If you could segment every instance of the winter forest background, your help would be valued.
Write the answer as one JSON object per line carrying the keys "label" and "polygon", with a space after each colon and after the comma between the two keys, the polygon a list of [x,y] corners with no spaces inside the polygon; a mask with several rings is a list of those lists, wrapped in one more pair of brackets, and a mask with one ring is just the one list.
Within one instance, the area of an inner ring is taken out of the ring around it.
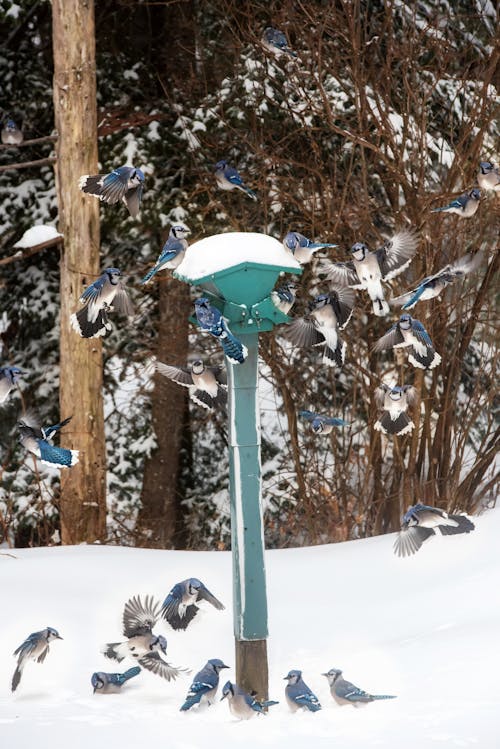
{"label": "winter forest background", "polygon": [[[152,358],[182,366],[197,353],[214,363],[222,361],[218,346],[187,321],[193,305],[189,288],[164,271],[146,288],[138,282],[158,256],[172,221],[184,221],[192,231],[190,242],[223,231],[259,231],[280,239],[291,229],[340,246],[328,256],[341,261],[356,240],[377,248],[396,228],[413,227],[420,233],[419,250],[408,271],[391,283],[390,297],[469,251],[485,251],[479,271],[416,309],[444,362],[428,374],[407,366],[406,356],[371,354],[372,345],[396,318],[374,318],[368,296],[358,292],[354,317],[344,334],[349,347],[342,371],[321,368],[316,353],[291,348],[278,330],[261,336],[262,473],[267,547],[281,547],[358,538],[398,529],[402,510],[418,501],[474,513],[495,502],[498,416],[495,412],[495,375],[498,359],[498,319],[495,294],[500,206],[497,195],[484,193],[476,216],[466,220],[429,211],[474,185],[480,159],[499,162],[499,43],[495,7],[489,0],[298,1],[196,0],[145,2],[100,0],[96,5],[98,144],[101,172],[132,163],[146,172],[146,189],[139,218],[131,219],[123,206],[101,206],[100,269],[113,265],[123,270],[136,309],[132,325],[118,319],[103,343],[104,371],[103,389],[107,461],[107,530],[102,542],[165,548],[224,549],[229,547],[228,467],[224,414],[211,415],[188,401],[186,390],[153,373]],[[0,542],[16,546],[60,544],[60,504],[68,474],[37,463],[18,443],[16,423],[24,408],[35,408],[46,425],[71,415],[60,411],[58,388],[66,373],[59,365],[60,245],[50,246],[31,256],[15,256],[14,244],[29,227],[58,221],[53,140],[21,149],[0,148],[0,308],[1,362],[27,370],[20,389],[0,411]],[[0,0],[0,107],[23,126],[26,139],[54,134],[52,18],[50,2]],[[412,435],[387,439],[372,428],[377,415],[373,392],[383,377],[414,384],[419,394]],[[258,194],[258,202],[216,189],[212,165],[226,157]],[[343,417],[353,426],[319,439],[296,421],[301,407]],[[259,42],[266,25],[284,30],[298,60],[270,57]],[[324,287],[307,265],[294,315],[301,313],[310,295]],[[47,158],[33,168],[12,169],[9,164]],[[61,444],[82,449],[69,427]]]}

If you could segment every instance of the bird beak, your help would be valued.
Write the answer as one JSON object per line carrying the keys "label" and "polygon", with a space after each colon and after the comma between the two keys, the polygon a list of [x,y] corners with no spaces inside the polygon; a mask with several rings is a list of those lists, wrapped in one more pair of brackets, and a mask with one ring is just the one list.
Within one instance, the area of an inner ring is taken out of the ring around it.
{"label": "bird beak", "polygon": [[227,695],[226,694],[222,695],[222,696],[220,700],[221,701],[225,699]]}
{"label": "bird beak", "polygon": [[63,640],[63,638],[59,635],[57,635],[56,639],[60,639]]}

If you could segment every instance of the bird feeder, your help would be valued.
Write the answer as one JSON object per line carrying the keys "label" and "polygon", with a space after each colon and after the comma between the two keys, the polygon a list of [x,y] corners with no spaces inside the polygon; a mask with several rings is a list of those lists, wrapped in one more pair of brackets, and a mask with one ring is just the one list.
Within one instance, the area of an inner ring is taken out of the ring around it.
{"label": "bird feeder", "polygon": [[231,330],[248,349],[248,356],[243,364],[233,364],[226,360],[228,375],[230,499],[231,503],[231,528],[233,571],[233,604],[237,683],[249,692],[255,690],[261,698],[268,698],[267,636],[268,626],[261,491],[260,420],[258,396],[258,336],[260,332],[273,330],[274,326],[290,319],[273,304],[271,294],[280,275],[284,273],[299,274],[303,271],[299,264],[279,241],[266,235],[255,233],[225,233],[202,239],[189,247],[183,261],[174,273],[176,277],[196,287],[223,313]]}

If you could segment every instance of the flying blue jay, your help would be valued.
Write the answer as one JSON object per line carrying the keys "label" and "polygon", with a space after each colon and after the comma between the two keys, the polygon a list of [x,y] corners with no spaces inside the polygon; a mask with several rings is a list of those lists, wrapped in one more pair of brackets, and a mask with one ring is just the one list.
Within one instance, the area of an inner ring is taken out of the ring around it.
{"label": "flying blue jay", "polygon": [[477,179],[480,188],[487,190],[500,191],[500,170],[491,162],[480,162],[480,168]]}
{"label": "flying blue jay", "polygon": [[279,310],[285,314],[288,314],[295,302],[297,293],[298,285],[291,281],[283,284],[271,292],[271,299],[273,303]]}
{"label": "flying blue jay", "polygon": [[2,367],[0,370],[0,404],[6,401],[10,392],[16,388],[19,377],[25,373],[22,370],[16,367]]}
{"label": "flying blue jay", "polygon": [[470,254],[465,255],[455,262],[444,267],[436,273],[423,279],[415,288],[397,297],[390,300],[392,305],[402,306],[402,309],[411,309],[420,301],[428,300],[436,297],[450,284],[459,279],[463,279],[465,275],[476,270],[482,259],[482,253],[479,252],[474,255]]}
{"label": "flying blue jay", "polygon": [[209,659],[206,664],[195,676],[185,700],[184,704],[181,706],[180,711],[186,711],[197,704],[202,704],[205,702],[209,705],[213,702],[218,688],[220,671],[228,667],[221,659]]}
{"label": "flying blue jay", "polygon": [[188,244],[185,238],[191,231],[185,226],[179,225],[173,225],[170,230],[169,235],[157,260],[155,265],[146,275],[141,282],[143,285],[149,283],[155,274],[164,269],[175,269],[183,260]]}
{"label": "flying blue jay", "polygon": [[108,319],[108,313],[114,309],[123,315],[129,316],[133,315],[133,309],[124,286],[120,280],[121,272],[118,268],[107,268],[102,275],[85,290],[78,301],[86,306],[77,312],[72,314],[70,320],[72,328],[83,338],[92,338],[103,336],[113,327]]}
{"label": "flying blue jay", "polygon": [[394,544],[394,553],[401,557],[409,556],[417,552],[424,542],[439,532],[443,535],[452,535],[471,532],[476,526],[464,515],[449,515],[444,510],[418,503],[408,509],[402,519],[402,525]]}
{"label": "flying blue jay", "polygon": [[79,451],[55,446],[48,441],[57,432],[63,427],[68,424],[72,417],[70,417],[55,425],[48,427],[41,427],[36,418],[31,414],[27,412],[17,424],[20,434],[19,441],[23,446],[26,449],[36,456],[43,463],[60,467],[71,467],[78,463],[78,459]]}
{"label": "flying blue jay", "polygon": [[281,31],[272,27],[266,27],[263,33],[261,40],[262,45],[269,51],[275,55],[279,56],[284,53],[289,55],[294,58],[298,57],[296,54],[289,46],[285,34]]}
{"label": "flying blue jay", "polygon": [[299,670],[291,670],[284,679],[288,681],[285,691],[286,700],[293,713],[301,708],[305,708],[311,712],[315,712],[321,709],[321,705],[318,699],[302,679],[302,672]]}
{"label": "flying blue jay", "polygon": [[122,673],[118,673],[96,672],[91,675],[91,682],[94,693],[101,694],[116,694],[121,692],[121,687],[130,679],[138,675],[141,670],[139,666],[135,666]]}
{"label": "flying blue jay", "polygon": [[1,132],[1,142],[6,145],[18,145],[23,142],[24,136],[22,131],[16,124],[12,119],[8,118],[4,127]]}
{"label": "flying blue jay", "polygon": [[338,330],[343,330],[351,318],[355,299],[355,292],[344,286],[331,286],[329,293],[319,295],[309,303],[309,314],[303,318],[298,318],[286,326],[285,335],[297,346],[302,347],[323,346],[323,363],[327,366],[342,366],[345,359],[346,344],[338,336]]}
{"label": "flying blue jay", "polygon": [[331,694],[336,703],[341,706],[349,704],[357,708],[377,700],[384,700],[397,698],[393,695],[372,695],[357,687],[353,684],[342,677],[342,670],[333,668],[323,674],[328,680]]}
{"label": "flying blue jay", "polygon": [[159,373],[182,386],[189,388],[190,398],[197,404],[209,410],[223,409],[227,401],[227,377],[225,367],[206,367],[202,359],[195,359],[189,368],[179,367],[167,365],[156,361],[156,368]]}
{"label": "flying blue jay", "polygon": [[473,188],[473,189],[460,195],[459,197],[453,200],[446,206],[433,209],[431,212],[444,212],[456,214],[463,218],[472,217],[476,212],[479,206],[481,194],[480,190],[477,188]]}
{"label": "flying blue jay", "polygon": [[210,303],[207,297],[201,297],[195,301],[195,311],[198,322],[201,328],[209,333],[218,340],[228,360],[234,364],[243,363],[248,355],[248,350],[231,332],[227,324],[220,311]]}
{"label": "flying blue jay", "polygon": [[225,606],[213,595],[199,579],[193,578],[189,578],[178,583],[172,588],[162,605],[161,614],[175,630],[181,629],[185,630],[196,615],[199,609],[196,604],[202,601],[207,601],[219,610],[224,610]]}
{"label": "flying blue jay", "polygon": [[18,657],[17,665],[13,675],[11,688],[14,693],[20,682],[24,667],[29,660],[37,661],[42,664],[49,651],[49,643],[56,639],[63,639],[54,628],[48,627],[46,629],[30,634],[27,638],[14,652],[14,656]]}
{"label": "flying blue jay", "polygon": [[372,302],[374,314],[378,316],[385,316],[389,311],[389,306],[384,297],[384,291],[381,282],[393,279],[408,267],[414,256],[418,245],[418,237],[416,233],[408,230],[401,230],[388,239],[382,247],[371,253],[364,243],[355,243],[351,248],[352,261],[334,263],[325,260],[320,264],[319,271],[325,273],[328,279],[340,284],[349,286],[355,289],[365,289],[368,293]]}
{"label": "flying blue jay", "polygon": [[310,422],[311,430],[316,434],[322,434],[326,435],[332,432],[334,427],[340,427],[349,426],[349,423],[340,418],[326,416],[306,410],[299,411],[299,416]]}
{"label": "flying blue jay", "polygon": [[131,216],[135,217],[138,215],[142,198],[145,176],[141,170],[132,166],[123,166],[115,169],[108,175],[82,175],[79,180],[79,187],[84,192],[95,196],[105,203],[114,204],[122,200],[125,204]]}
{"label": "flying blue jay", "polygon": [[290,251],[296,260],[302,265],[304,265],[310,262],[317,251],[324,248],[334,248],[339,246],[335,244],[314,242],[298,232],[291,231],[287,233],[283,240],[283,244],[286,250]]}
{"label": "flying blue jay", "polygon": [[380,351],[392,348],[410,347],[408,359],[413,366],[423,369],[431,369],[439,365],[441,361],[441,356],[435,350],[431,339],[425,328],[421,322],[413,318],[408,314],[403,314],[398,322],[393,325],[386,334],[379,339],[373,347],[373,351]]}
{"label": "flying blue jay", "polygon": [[384,383],[375,390],[375,399],[378,407],[383,410],[378,419],[374,425],[375,429],[386,434],[397,435],[401,436],[412,432],[415,426],[413,422],[406,413],[408,407],[415,405],[417,392],[415,388],[410,385],[396,386],[390,387]]}
{"label": "flying blue jay", "polygon": [[255,200],[257,200],[256,194],[244,184],[238,171],[234,168],[228,165],[224,159],[217,162],[214,168],[216,182],[219,188],[223,190],[228,190],[239,189]]}
{"label": "flying blue jay", "polygon": [[246,692],[236,684],[227,681],[223,688],[221,700],[227,699],[229,708],[232,715],[241,720],[248,720],[258,714],[266,715],[265,708],[279,703],[272,700],[262,701],[258,701],[256,697]]}
{"label": "flying blue jay", "polygon": [[155,635],[152,631],[160,616],[159,605],[148,595],[142,603],[140,596],[134,596],[125,604],[123,616],[123,632],[127,640],[120,643],[108,643],[103,650],[103,654],[107,657],[121,662],[126,657],[135,659],[140,666],[169,681],[176,679],[183,670],[172,666],[160,657],[162,652],[166,656],[167,640],[161,635]]}

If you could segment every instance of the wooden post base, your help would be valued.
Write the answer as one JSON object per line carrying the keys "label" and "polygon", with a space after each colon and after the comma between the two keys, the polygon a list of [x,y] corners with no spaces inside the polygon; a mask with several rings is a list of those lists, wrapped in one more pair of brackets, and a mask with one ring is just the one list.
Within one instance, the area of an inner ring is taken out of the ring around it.
{"label": "wooden post base", "polygon": [[235,639],[236,681],[239,686],[249,693],[256,692],[258,700],[266,700],[269,698],[268,689],[268,670],[267,647],[267,640],[250,640],[244,641]]}

